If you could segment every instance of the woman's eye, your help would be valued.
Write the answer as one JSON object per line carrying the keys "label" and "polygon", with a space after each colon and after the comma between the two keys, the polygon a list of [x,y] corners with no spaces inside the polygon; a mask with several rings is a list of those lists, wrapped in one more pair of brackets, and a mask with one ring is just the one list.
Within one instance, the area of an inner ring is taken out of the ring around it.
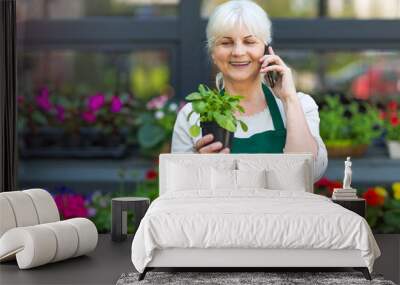
{"label": "woman's eye", "polygon": [[255,42],[245,42],[248,44],[255,44]]}
{"label": "woman's eye", "polygon": [[225,45],[229,45],[231,43],[229,42],[223,42],[220,44]]}

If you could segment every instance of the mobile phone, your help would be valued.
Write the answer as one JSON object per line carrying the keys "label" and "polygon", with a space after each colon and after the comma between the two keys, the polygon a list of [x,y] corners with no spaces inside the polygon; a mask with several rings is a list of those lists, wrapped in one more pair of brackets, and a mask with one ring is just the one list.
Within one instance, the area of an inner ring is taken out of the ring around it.
{"label": "mobile phone", "polygon": [[[267,77],[269,84],[271,88],[274,88],[276,82],[275,78],[274,73],[273,71],[269,71],[268,73],[267,71]],[[269,45],[265,45],[264,55],[269,54],[268,49]],[[267,65],[269,66],[272,64]]]}

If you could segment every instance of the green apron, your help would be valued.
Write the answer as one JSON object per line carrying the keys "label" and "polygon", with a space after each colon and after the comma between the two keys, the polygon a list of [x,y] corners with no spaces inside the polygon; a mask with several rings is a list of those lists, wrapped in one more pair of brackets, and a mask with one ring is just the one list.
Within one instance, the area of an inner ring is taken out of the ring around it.
{"label": "green apron", "polygon": [[271,130],[255,134],[248,138],[238,138],[234,137],[231,147],[230,153],[283,153],[283,149],[285,145],[286,141],[286,132],[280,112],[277,104],[273,94],[266,85],[262,84],[262,87],[266,100],[272,119],[275,130]]}

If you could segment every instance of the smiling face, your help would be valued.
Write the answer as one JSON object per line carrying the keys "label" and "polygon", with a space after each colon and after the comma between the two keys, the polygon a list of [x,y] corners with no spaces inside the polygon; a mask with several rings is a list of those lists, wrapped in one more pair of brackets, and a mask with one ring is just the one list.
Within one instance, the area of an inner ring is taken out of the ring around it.
{"label": "smiling face", "polygon": [[265,44],[255,36],[249,32],[245,26],[241,25],[237,29],[233,30],[229,33],[222,36],[216,39],[211,55],[214,62],[222,73],[225,81],[237,82],[252,81],[259,79],[260,64],[259,59],[263,56]]}

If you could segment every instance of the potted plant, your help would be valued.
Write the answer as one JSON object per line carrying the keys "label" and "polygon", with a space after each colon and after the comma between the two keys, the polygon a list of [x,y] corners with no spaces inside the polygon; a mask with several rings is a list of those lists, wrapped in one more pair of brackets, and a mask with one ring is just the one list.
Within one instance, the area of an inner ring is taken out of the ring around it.
{"label": "potted plant", "polygon": [[387,133],[386,134],[386,142],[390,158],[393,159],[400,159],[400,123],[399,119],[400,113],[398,107],[398,103],[395,101],[390,101],[387,107],[386,111],[381,113],[381,119],[383,119]]}
{"label": "potted plant", "polygon": [[379,113],[376,107],[363,103],[352,102],[346,106],[341,103],[338,96],[329,96],[325,98],[326,105],[320,110],[320,133],[325,143],[330,157],[344,157],[349,156],[358,157],[364,155],[372,140],[380,135],[382,123],[379,119]]}
{"label": "potted plant", "polygon": [[[223,145],[223,147],[230,147],[233,136],[239,123],[243,131],[247,131],[248,127],[243,121],[239,120],[235,117],[235,112],[245,113],[245,111],[243,107],[239,105],[240,101],[244,96],[236,96],[228,94],[226,91],[220,92],[213,90],[202,84],[200,84],[198,88],[198,92],[190,93],[185,99],[192,103],[193,110],[188,114],[187,118],[188,122],[193,113],[199,114],[199,117],[189,130],[191,137],[197,137],[202,129],[202,135],[204,136],[210,133],[213,134],[215,141],[220,141]],[[200,121],[200,126],[196,125]]]}

